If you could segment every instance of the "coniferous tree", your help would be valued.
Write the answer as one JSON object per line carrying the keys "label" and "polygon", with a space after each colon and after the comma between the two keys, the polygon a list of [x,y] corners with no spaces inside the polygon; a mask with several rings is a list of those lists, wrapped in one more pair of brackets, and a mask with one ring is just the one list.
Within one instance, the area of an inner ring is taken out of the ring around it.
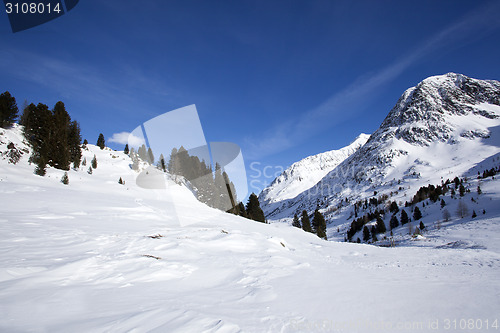
{"label": "coniferous tree", "polygon": [[260,204],[257,196],[253,193],[249,196],[249,199],[246,208],[246,212],[249,218],[256,221],[264,223],[266,222],[265,219],[264,213],[260,207]]}
{"label": "coniferous tree", "polygon": [[445,199],[441,199],[440,205],[442,209],[443,208],[447,205],[446,204],[445,201],[443,200]]}
{"label": "coniferous tree", "polygon": [[16,101],[14,97],[7,91],[6,91],[0,95],[0,127],[4,128],[8,128],[14,123],[18,116],[18,109]]}
{"label": "coniferous tree", "polygon": [[367,226],[365,225],[363,229],[363,239],[366,243],[371,237],[370,232]]}
{"label": "coniferous tree", "polygon": [[105,147],[105,139],[103,134],[101,133],[100,133],[96,144],[102,151]]}
{"label": "coniferous tree", "polygon": [[384,222],[380,216],[377,216],[376,219],[376,223],[377,233],[385,233],[386,231],[386,227]]}
{"label": "coniferous tree", "polygon": [[118,181],[119,184],[123,185],[124,183],[121,177],[120,177]]}
{"label": "coniferous tree", "polygon": [[129,147],[127,143],[124,148],[124,149],[123,153],[128,155],[129,153]]}
{"label": "coniferous tree", "polygon": [[401,212],[400,221],[401,219],[401,225],[403,225],[409,222],[409,219],[408,215],[404,209]]}
{"label": "coniferous tree", "polygon": [[413,217],[415,221],[416,221],[423,217],[422,216],[420,209],[416,206],[415,205],[414,214],[413,212]]}
{"label": "coniferous tree", "polygon": [[155,159],[154,160],[154,155],[152,150],[150,146],[147,151],[147,160],[149,164],[153,164]]}
{"label": "coniferous tree", "polygon": [[69,170],[70,162],[70,151],[68,143],[68,133],[70,125],[70,117],[63,102],[59,101],[54,107],[52,113],[52,122],[50,140],[49,144],[51,160],[49,163],[56,168],[64,170]]}
{"label": "coniferous tree", "polygon": [[372,226],[371,229],[372,241],[374,242],[378,241],[376,234],[377,234],[377,231],[375,226]]}
{"label": "coniferous tree", "polygon": [[327,239],[326,230],[326,222],[323,215],[321,213],[318,208],[314,212],[312,224],[315,231],[318,236],[318,237],[322,238],[326,240]]}
{"label": "coniferous tree", "polygon": [[393,213],[397,213],[399,210],[397,203],[394,201],[393,201],[390,206],[389,209],[390,212]]}
{"label": "coniferous tree", "polygon": [[457,206],[456,214],[461,218],[462,218],[468,215],[469,213],[467,205],[460,199]]}
{"label": "coniferous tree", "polygon": [[97,168],[97,159],[95,154],[91,162],[91,164],[92,168],[95,169]]}
{"label": "coniferous tree", "polygon": [[451,217],[451,215],[447,209],[445,208],[443,211],[442,216],[443,214],[443,218],[447,223]]}
{"label": "coniferous tree", "polygon": [[473,218],[477,217],[477,215],[475,211],[476,210],[473,210],[472,217]]}
{"label": "coniferous tree", "polygon": [[88,169],[87,173],[90,174],[94,173],[93,172],[92,166],[91,165]]}
{"label": "coniferous tree", "polygon": [[158,166],[163,172],[166,172],[166,164],[163,154],[161,154],[159,159]]}
{"label": "coniferous tree", "polygon": [[301,219],[302,229],[307,232],[312,232],[312,229],[309,217],[306,210],[303,210],[301,217]]}
{"label": "coniferous tree", "polygon": [[459,193],[460,197],[463,197],[465,193],[465,188],[462,183],[461,185],[460,183],[459,189]]}
{"label": "coniferous tree", "polygon": [[482,194],[482,191],[480,185],[478,185],[477,188],[477,194],[480,195]]}
{"label": "coniferous tree", "polygon": [[399,222],[395,214],[393,215],[392,216],[390,220],[390,224],[391,230],[399,226]]}
{"label": "coniferous tree", "polygon": [[81,141],[80,126],[77,121],[72,121],[69,126],[68,133],[68,140],[67,140],[69,152],[70,162],[72,162],[75,169],[79,168],[81,161],[82,156],[81,147]]}
{"label": "coniferous tree", "polygon": [[238,207],[238,215],[239,215],[246,218],[248,217],[246,213],[246,210],[244,204],[241,202],[240,201],[237,207]]}
{"label": "coniferous tree", "polygon": [[419,227],[421,231],[425,229],[425,226],[423,222],[421,221],[419,225]]}
{"label": "coniferous tree", "polygon": [[82,166],[86,166],[87,164],[86,158],[84,158],[81,164]]}
{"label": "coniferous tree", "polygon": [[70,184],[69,183],[69,178],[67,172],[65,172],[61,179],[61,182],[66,185]]}
{"label": "coniferous tree", "polygon": [[292,221],[292,226],[299,228],[301,228],[301,225],[298,217],[297,214],[294,214],[293,223]]}

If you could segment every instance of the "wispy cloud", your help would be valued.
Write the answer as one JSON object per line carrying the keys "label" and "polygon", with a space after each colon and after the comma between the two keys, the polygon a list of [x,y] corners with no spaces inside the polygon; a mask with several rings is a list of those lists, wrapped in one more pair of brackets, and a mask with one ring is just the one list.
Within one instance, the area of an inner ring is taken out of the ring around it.
{"label": "wispy cloud", "polygon": [[0,71],[6,75],[47,88],[47,91],[53,92],[62,98],[74,100],[85,103],[82,105],[105,105],[125,112],[129,110],[133,112],[138,112],[136,107],[141,101],[137,100],[137,95],[147,95],[150,99],[155,97],[161,99],[168,95],[172,99],[177,92],[166,85],[164,81],[153,74],[146,73],[136,68],[105,69],[105,66],[96,67],[80,61],[73,61],[64,57],[58,58],[31,52],[20,49],[2,49],[0,53]]}
{"label": "wispy cloud", "polygon": [[145,143],[144,139],[136,136],[131,133],[127,132],[122,132],[118,133],[114,133],[108,140],[109,142],[121,144],[129,144],[133,147],[137,147],[140,146]]}
{"label": "wispy cloud", "polygon": [[452,46],[461,42],[465,43],[480,38],[482,34],[500,27],[500,20],[498,16],[500,9],[500,2],[491,2],[434,35],[399,59],[376,73],[360,77],[347,87],[333,95],[315,108],[305,112],[301,116],[283,123],[275,125],[257,138],[248,138],[245,143],[245,156],[251,159],[256,159],[289,149],[310,136],[310,133],[318,133],[332,127],[349,118],[356,116],[356,108],[363,103],[367,103],[370,96],[381,87],[395,79],[408,68],[427,56],[447,46]]}

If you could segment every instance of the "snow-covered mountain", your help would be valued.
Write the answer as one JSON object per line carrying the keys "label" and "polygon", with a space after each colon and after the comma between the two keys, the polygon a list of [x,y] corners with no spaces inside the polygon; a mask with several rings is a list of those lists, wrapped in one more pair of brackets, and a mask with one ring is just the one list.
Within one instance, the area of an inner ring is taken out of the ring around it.
{"label": "snow-covered mountain", "polygon": [[370,136],[362,133],[353,142],[347,146],[337,150],[333,150],[307,157],[299,161],[294,163],[280,174],[273,182],[260,193],[259,200],[262,206],[266,206],[270,204],[293,198],[299,194],[307,190],[313,186],[338,165],[362,146],[364,145]]}
{"label": "snow-covered mountain", "polygon": [[[474,205],[484,207],[487,212],[473,219],[452,217],[437,230],[428,221],[436,220],[436,213],[422,209],[427,229],[422,237],[398,243],[398,247],[390,249],[368,245],[324,241],[314,235],[282,223],[264,224],[215,210],[197,201],[191,191],[165,177],[166,188],[146,189],[135,184],[139,173],[131,169],[132,160],[124,153],[89,145],[82,153],[88,165],[67,171],[69,184],[60,183],[64,171],[48,167],[44,177],[33,174],[35,165],[28,163],[30,151],[18,126],[11,129],[0,129],[0,331],[5,332],[274,332],[322,332],[327,331],[368,332],[380,327],[385,331],[401,331],[403,326],[419,332],[434,332],[447,325],[450,318],[475,318],[474,325],[498,327],[500,256],[500,220],[498,180],[491,177],[482,183],[483,193]],[[90,161],[96,155],[97,167],[88,173]],[[447,205],[451,212],[454,204],[447,196]],[[468,193],[465,198],[469,203],[473,195]],[[180,218],[190,221],[181,225]],[[118,184],[119,177],[126,183]]]}
{"label": "snow-covered mountain", "polygon": [[374,191],[392,192],[402,188],[427,184],[439,184],[444,179],[462,175],[482,161],[500,153],[500,82],[496,81],[473,79],[461,74],[449,73],[444,75],[427,78],[417,85],[405,91],[378,129],[372,134],[367,143],[329,173],[314,186],[291,199],[265,206],[267,217],[273,219],[288,217],[304,209],[311,211],[318,205],[326,210],[339,207],[344,199],[354,200],[373,196]]}

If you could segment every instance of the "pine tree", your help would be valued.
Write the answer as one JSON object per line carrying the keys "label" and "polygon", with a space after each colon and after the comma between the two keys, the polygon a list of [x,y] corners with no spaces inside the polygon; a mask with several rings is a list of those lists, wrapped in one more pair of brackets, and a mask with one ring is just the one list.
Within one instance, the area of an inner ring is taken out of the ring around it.
{"label": "pine tree", "polygon": [[318,208],[317,208],[314,213],[312,222],[313,228],[318,236],[318,237],[322,238],[326,240],[327,239],[326,232],[326,222],[323,215],[321,213]]}
{"label": "pine tree", "polygon": [[69,170],[70,164],[70,151],[68,143],[68,134],[71,120],[63,102],[59,101],[55,105],[52,112],[52,119],[50,141],[49,145],[50,147],[50,154],[51,160],[49,164],[61,170]]}
{"label": "pine tree", "polygon": [[100,133],[96,144],[102,151],[105,147],[105,139],[103,134],[101,133]]}
{"label": "pine tree", "polygon": [[370,232],[367,226],[365,225],[363,229],[363,239],[366,243],[371,237]]}
{"label": "pine tree", "polygon": [[82,156],[81,145],[81,141],[80,126],[77,121],[72,121],[69,126],[68,133],[68,142],[67,140],[69,150],[70,162],[72,162],[75,169],[78,169],[80,165]]}
{"label": "pine tree", "polygon": [[404,225],[409,222],[409,218],[408,215],[404,209],[401,212],[400,221],[401,219],[401,225]]}
{"label": "pine tree", "polygon": [[380,216],[377,216],[376,219],[376,223],[377,233],[385,233],[386,231],[386,227],[384,222]]}
{"label": "pine tree", "polygon": [[129,153],[129,147],[127,143],[124,148],[124,149],[123,153],[128,155]]}
{"label": "pine tree", "polygon": [[118,181],[119,184],[123,185],[124,183],[121,177],[120,177]]}
{"label": "pine tree", "polygon": [[460,183],[459,189],[459,193],[460,197],[463,197],[465,193],[465,188],[462,183],[461,185]]}
{"label": "pine tree", "polygon": [[39,160],[35,169],[34,173],[40,176],[45,176],[46,172],[46,163],[43,159],[39,159]]}
{"label": "pine tree", "polygon": [[459,200],[457,207],[456,213],[460,218],[464,218],[469,212],[466,204],[461,200]]}
{"label": "pine tree", "polygon": [[451,215],[447,209],[445,208],[443,211],[442,215],[444,220],[447,222],[448,222],[451,217]]}
{"label": "pine tree", "polygon": [[472,217],[473,218],[477,217],[477,215],[475,211],[476,210],[473,210]]}
{"label": "pine tree", "polygon": [[299,228],[301,228],[301,225],[298,217],[297,214],[294,214],[293,223],[292,221],[292,226]]}
{"label": "pine tree", "polygon": [[154,160],[154,155],[152,150],[150,146],[147,151],[147,160],[149,164],[153,164],[155,159]]}
{"label": "pine tree", "polygon": [[243,203],[241,202],[240,201],[237,207],[238,207],[238,215],[242,216],[242,217],[246,218],[249,216],[247,216],[245,207]]}
{"label": "pine tree", "polygon": [[395,214],[393,215],[392,216],[390,220],[390,224],[391,230],[399,226],[399,222]]}
{"label": "pine tree", "polygon": [[415,221],[416,221],[423,217],[422,216],[420,209],[416,206],[415,205],[414,214],[413,212],[413,217]]}
{"label": "pine tree", "polygon": [[8,128],[14,123],[18,116],[18,109],[16,101],[14,97],[7,91],[6,91],[0,95],[0,127],[4,128]]}
{"label": "pine tree", "polygon": [[70,184],[69,183],[69,178],[67,172],[65,172],[61,179],[61,182],[66,185]]}
{"label": "pine tree", "polygon": [[82,166],[86,166],[87,164],[86,158],[84,158],[81,164]]}
{"label": "pine tree", "polygon": [[88,168],[88,169],[87,173],[90,174],[94,173],[93,172],[93,170],[91,166]]}
{"label": "pine tree", "polygon": [[389,209],[390,212],[393,213],[397,213],[399,210],[397,203],[394,201],[393,201],[390,206]]}
{"label": "pine tree", "polygon": [[249,218],[256,221],[260,222],[265,223],[265,218],[264,213],[260,207],[259,201],[257,196],[253,193],[249,196],[248,202],[246,208],[246,212]]}
{"label": "pine tree", "polygon": [[166,172],[166,165],[165,160],[163,154],[161,154],[159,159],[159,163],[158,167],[164,172]]}
{"label": "pine tree", "polygon": [[303,210],[301,217],[301,219],[302,229],[307,232],[312,232],[312,230],[310,220],[306,210]]}
{"label": "pine tree", "polygon": [[423,222],[421,221],[419,225],[419,227],[421,231],[425,229],[425,226]]}
{"label": "pine tree", "polygon": [[95,169],[97,168],[97,159],[95,154],[91,162],[91,164],[92,168]]}

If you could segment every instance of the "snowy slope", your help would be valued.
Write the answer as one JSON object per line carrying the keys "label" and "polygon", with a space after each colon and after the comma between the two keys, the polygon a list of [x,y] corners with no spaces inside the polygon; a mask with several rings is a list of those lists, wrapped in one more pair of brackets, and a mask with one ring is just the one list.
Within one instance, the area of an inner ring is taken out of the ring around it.
{"label": "snowy slope", "polygon": [[[427,78],[415,87],[406,90],[379,128],[371,136],[367,143],[340,164],[310,189],[289,200],[282,201],[271,209],[268,218],[272,219],[287,218],[304,209],[310,212],[318,205],[325,211],[336,210],[337,216],[342,213],[343,200],[347,199],[352,202],[373,196],[374,191],[388,193],[396,191],[400,188],[418,188],[423,185],[440,183],[442,179],[460,176],[484,160],[496,156],[500,153],[500,82],[494,81],[472,79],[460,74],[448,73],[449,74]],[[408,190],[407,195],[415,194]]]}
{"label": "snowy slope", "polygon": [[349,145],[340,149],[330,151],[307,157],[293,164],[279,175],[269,186],[262,190],[259,196],[259,200],[264,211],[268,213],[268,207],[270,204],[293,198],[299,194],[309,189],[313,186],[343,161],[364,145],[370,136],[362,133]]}
{"label": "snowy slope", "polygon": [[[445,320],[478,319],[477,325],[498,325],[500,258],[500,218],[493,214],[493,207],[500,207],[497,187],[484,185],[485,199],[491,200],[491,211],[483,218],[447,227],[445,236],[421,246],[382,248],[361,244],[328,242],[285,224],[263,224],[216,211],[196,201],[189,190],[166,180],[172,195],[165,196],[165,190],[145,190],[134,185],[137,174],[130,169],[130,159],[122,153],[90,146],[84,155],[88,162],[96,154],[98,166],[90,176],[86,167],[69,171],[69,186],[59,182],[63,172],[49,168],[46,177],[35,176],[26,153],[15,166],[4,157],[10,141],[23,150],[22,139],[17,129],[0,132],[0,306],[0,332],[320,332],[331,331],[352,332],[393,331],[436,332],[450,324]],[[445,245],[459,240],[481,245],[475,248]],[[186,226],[180,226],[178,214],[193,221]],[[117,183],[119,176],[126,181],[125,186]]]}

